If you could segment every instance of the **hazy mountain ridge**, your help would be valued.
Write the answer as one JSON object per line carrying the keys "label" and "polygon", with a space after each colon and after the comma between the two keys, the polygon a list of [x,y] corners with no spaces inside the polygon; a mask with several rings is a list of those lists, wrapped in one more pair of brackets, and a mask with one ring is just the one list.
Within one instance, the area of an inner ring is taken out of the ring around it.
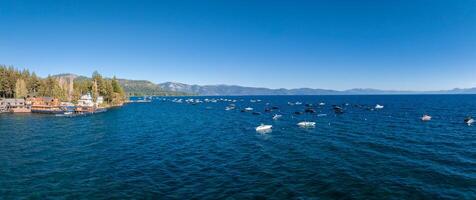
{"label": "hazy mountain ridge", "polygon": [[[385,94],[389,95],[394,94],[476,94],[476,87],[463,89],[457,88],[450,90],[426,91],[390,90],[383,90],[368,88],[356,88],[342,91],[336,90],[307,88],[285,89],[286,88],[273,89],[261,87],[248,87],[244,86],[220,84],[218,85],[207,85],[187,84],[175,82],[166,82],[158,84],[145,80],[140,80],[118,79],[119,82],[124,88],[127,93],[138,96],[145,95],[181,96],[186,95],[221,96],[220,95],[226,96],[227,95],[233,96],[248,95],[372,95]],[[54,75],[54,77],[74,77],[74,79],[88,79],[88,77],[69,73],[64,73],[62,74]]]}
{"label": "hazy mountain ridge", "polygon": [[[117,80],[124,89],[125,92],[130,96],[147,96],[151,95],[164,96],[177,96],[192,95],[177,91],[170,91],[164,90],[158,85],[146,80],[138,80],[120,79],[118,78]],[[85,80],[90,79],[89,77],[68,73],[63,73],[61,74],[53,75],[53,77],[60,78],[72,78],[75,80]],[[108,77],[104,79],[109,79]]]}
{"label": "hazy mountain ridge", "polygon": [[198,85],[191,85],[174,82],[166,82],[164,83],[158,84],[162,89],[170,91],[175,91],[207,96],[208,95],[212,96],[219,95],[361,95],[384,94],[476,94],[476,88],[461,89],[457,88],[450,90],[428,91],[417,91],[381,90],[369,88],[356,88],[342,91],[334,90],[320,89],[306,88],[286,89],[282,88],[278,89],[272,89],[260,87],[249,87],[233,85],[206,85],[202,86]]}

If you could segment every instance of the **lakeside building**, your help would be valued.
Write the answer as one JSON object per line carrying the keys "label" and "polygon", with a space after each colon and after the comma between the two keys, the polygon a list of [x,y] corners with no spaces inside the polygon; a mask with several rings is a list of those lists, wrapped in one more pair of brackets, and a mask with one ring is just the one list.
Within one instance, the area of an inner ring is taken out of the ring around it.
{"label": "lakeside building", "polygon": [[102,96],[98,96],[96,100],[96,106],[98,107],[104,103],[104,98]]}
{"label": "lakeside building", "polygon": [[0,113],[7,112],[6,105],[6,104],[3,98],[0,98]]}
{"label": "lakeside building", "polygon": [[79,99],[75,109],[75,112],[82,113],[92,113],[105,111],[105,109],[99,107],[104,101],[103,97],[101,96],[98,97],[95,103],[90,93],[88,93],[86,94],[81,96],[80,99]]}
{"label": "lakeside building", "polygon": [[95,105],[93,101],[93,99],[90,93],[88,93],[86,94],[81,96],[79,100],[78,101],[77,106],[80,107],[93,107]]}
{"label": "lakeside building", "polygon": [[36,97],[28,99],[31,101],[31,112],[36,113],[44,113],[48,114],[63,113],[64,111],[61,107],[61,103],[58,99],[50,97]]}
{"label": "lakeside building", "polygon": [[94,113],[106,111],[106,108],[101,107],[104,103],[104,97],[98,96],[94,102],[90,93],[86,94],[81,96],[76,105],[70,102],[61,102],[59,99],[50,97],[33,97],[25,99],[0,99],[0,113],[5,112],[12,112],[17,113],[28,112],[48,114],[66,114],[78,113],[76,114]]}
{"label": "lakeside building", "polygon": [[25,100],[26,99],[0,99],[0,112],[6,112],[23,113],[27,113],[31,112],[30,102]]}

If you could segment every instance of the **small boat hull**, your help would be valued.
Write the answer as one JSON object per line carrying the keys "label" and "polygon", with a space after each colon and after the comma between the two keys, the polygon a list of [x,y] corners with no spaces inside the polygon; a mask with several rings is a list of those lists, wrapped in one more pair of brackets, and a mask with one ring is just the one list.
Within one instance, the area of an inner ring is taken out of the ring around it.
{"label": "small boat hull", "polygon": [[299,122],[297,125],[302,128],[314,128],[316,123],[314,122]]}
{"label": "small boat hull", "polygon": [[45,114],[62,114],[66,111],[60,110],[38,110],[32,109],[31,111],[32,113]]}
{"label": "small boat hull", "polygon": [[261,125],[257,127],[254,129],[258,132],[263,132],[268,131],[272,129],[272,125]]}

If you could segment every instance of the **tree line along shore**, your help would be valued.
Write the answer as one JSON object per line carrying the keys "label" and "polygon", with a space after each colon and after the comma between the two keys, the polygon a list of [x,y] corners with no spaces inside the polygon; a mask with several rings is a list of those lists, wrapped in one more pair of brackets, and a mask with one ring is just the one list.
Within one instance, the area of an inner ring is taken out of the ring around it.
{"label": "tree line along shore", "polygon": [[126,95],[123,88],[115,77],[111,78],[103,78],[97,71],[93,72],[91,78],[84,79],[77,79],[73,76],[60,76],[62,77],[49,76],[45,78],[38,77],[35,73],[26,69],[20,70],[10,66],[0,65],[0,112],[10,111],[15,112],[44,111],[44,113],[59,113],[64,112],[68,113],[75,112],[93,112],[113,106],[122,106],[126,99]]}

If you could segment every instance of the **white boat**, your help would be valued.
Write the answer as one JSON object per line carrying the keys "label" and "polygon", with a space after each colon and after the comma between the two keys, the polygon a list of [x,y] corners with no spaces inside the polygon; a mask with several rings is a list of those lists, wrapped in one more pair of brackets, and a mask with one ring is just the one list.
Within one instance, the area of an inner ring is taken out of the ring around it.
{"label": "white boat", "polygon": [[432,117],[428,115],[424,115],[421,119],[423,121],[430,121]]}
{"label": "white boat", "polygon": [[383,109],[385,107],[382,105],[377,104],[375,107],[375,109]]}
{"label": "white boat", "polygon": [[319,105],[320,106],[324,106],[326,104],[324,102],[320,102]]}
{"label": "white boat", "polygon": [[272,125],[266,125],[262,124],[254,129],[259,132],[270,130],[272,129]]}
{"label": "white boat", "polygon": [[315,127],[316,122],[315,124],[315,122],[303,121],[301,123],[300,121],[297,125],[300,127],[305,128],[311,128]]}
{"label": "white boat", "polygon": [[275,120],[277,120],[283,116],[281,115],[275,114],[272,119]]}
{"label": "white boat", "polygon": [[248,107],[243,110],[247,111],[253,111],[253,108],[249,107]]}
{"label": "white boat", "polygon": [[301,105],[303,103],[298,101],[294,103],[296,104],[294,105]]}
{"label": "white boat", "polygon": [[471,126],[474,122],[475,120],[471,118],[469,118],[466,122],[468,126]]}

